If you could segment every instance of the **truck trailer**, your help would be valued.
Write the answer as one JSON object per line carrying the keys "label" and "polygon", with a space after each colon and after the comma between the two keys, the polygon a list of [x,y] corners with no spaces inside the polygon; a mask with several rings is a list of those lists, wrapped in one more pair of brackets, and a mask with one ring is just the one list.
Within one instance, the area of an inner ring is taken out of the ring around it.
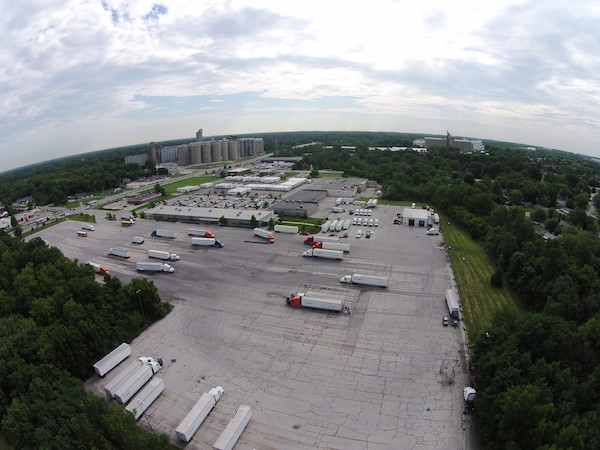
{"label": "truck trailer", "polygon": [[177,427],[175,431],[178,438],[183,441],[189,442],[200,426],[224,393],[222,386],[217,386],[209,391],[208,393],[204,393],[188,413],[183,420]]}
{"label": "truck trailer", "polygon": [[386,288],[388,285],[388,281],[387,277],[383,277],[379,276],[355,273],[351,275],[346,275],[340,279],[340,283],[349,283],[368,286],[381,287]]}
{"label": "truck trailer", "polygon": [[259,228],[254,228],[254,235],[264,238],[270,243],[274,243],[274,240],[273,235],[270,231]]}
{"label": "truck trailer", "polygon": [[299,231],[298,227],[296,226],[279,225],[275,225],[274,227],[274,231],[277,232],[293,234],[297,234]]}
{"label": "truck trailer", "polygon": [[160,237],[174,239],[177,237],[177,233],[173,231],[157,229],[152,231],[151,236],[156,237]]}
{"label": "truck trailer", "polygon": [[130,257],[130,253],[128,250],[115,248],[111,248],[107,251],[107,255],[110,255],[124,258],[128,258]]}
{"label": "truck trailer", "polygon": [[337,242],[324,242],[318,241],[313,244],[312,249],[319,248],[330,250],[338,250],[344,252],[349,252],[351,247],[351,245],[349,244]]}
{"label": "truck trailer", "polygon": [[459,299],[457,294],[453,289],[448,289],[445,296],[447,305],[449,312],[451,321],[453,326],[457,326],[460,319],[459,316]]}
{"label": "truck trailer", "polygon": [[176,261],[180,259],[179,255],[172,253],[168,251],[157,250],[153,249],[149,249],[147,253],[149,258],[155,258],[165,260]]}
{"label": "truck trailer", "polygon": [[232,450],[248,423],[252,414],[250,406],[240,405],[235,415],[225,428],[217,440],[213,445],[213,450]]}
{"label": "truck trailer", "polygon": [[224,246],[221,241],[214,238],[209,238],[193,237],[195,238],[191,238],[191,242],[192,246],[212,246],[220,248],[224,247]]}
{"label": "truck trailer", "polygon": [[136,270],[141,272],[145,271],[150,272],[165,272],[172,273],[174,272],[174,268],[168,264],[164,263],[152,262],[137,262],[136,265]]}
{"label": "truck trailer", "polygon": [[110,274],[110,270],[106,268],[106,267],[96,263],[90,262],[86,263],[91,266],[94,270],[97,273],[101,275],[108,275]]}
{"label": "truck trailer", "polygon": [[132,375],[143,363],[139,358],[136,361],[132,361],[128,364],[110,381],[104,386],[105,391],[109,398],[114,398],[114,393],[122,383]]}
{"label": "truck trailer", "polygon": [[105,356],[100,360],[93,365],[94,370],[99,377],[103,377],[110,371],[119,364],[126,358],[131,354],[131,350],[130,346],[126,343],[122,343]]}
{"label": "truck trailer", "polygon": [[193,236],[204,238],[215,238],[214,234],[210,231],[201,229],[195,229],[191,228],[187,230],[188,235]]}
{"label": "truck trailer", "polygon": [[156,377],[151,380],[135,397],[125,408],[126,412],[131,412],[136,420],[141,417],[144,412],[164,390],[165,386],[162,379]]}
{"label": "truck trailer", "polygon": [[287,305],[293,307],[299,307],[326,310],[339,312],[343,310],[345,301],[342,297],[326,297],[310,293],[299,293],[285,299]]}
{"label": "truck trailer", "polygon": [[317,257],[321,258],[339,260],[343,259],[343,251],[335,250],[330,250],[318,248],[311,248],[311,249],[302,253],[302,257]]}
{"label": "truck trailer", "polygon": [[304,241],[305,244],[307,244],[311,245],[318,241],[323,242],[339,242],[339,238],[338,237],[322,235],[315,235],[311,236],[308,236]]}
{"label": "truck trailer", "polygon": [[153,376],[156,373],[160,370],[161,366],[156,361],[152,360],[147,363],[142,365],[133,372],[114,392],[114,397],[119,403],[124,404],[128,402]]}

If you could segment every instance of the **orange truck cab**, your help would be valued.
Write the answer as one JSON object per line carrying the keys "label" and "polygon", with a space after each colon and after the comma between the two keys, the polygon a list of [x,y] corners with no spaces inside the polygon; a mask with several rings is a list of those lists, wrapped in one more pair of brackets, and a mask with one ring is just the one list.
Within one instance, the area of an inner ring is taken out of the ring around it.
{"label": "orange truck cab", "polygon": [[312,246],[312,248],[322,248],[322,242],[320,241],[316,241]]}
{"label": "orange truck cab", "polygon": [[290,297],[286,297],[286,304],[289,306],[296,307],[300,307],[302,306],[301,302],[302,296],[298,295]]}

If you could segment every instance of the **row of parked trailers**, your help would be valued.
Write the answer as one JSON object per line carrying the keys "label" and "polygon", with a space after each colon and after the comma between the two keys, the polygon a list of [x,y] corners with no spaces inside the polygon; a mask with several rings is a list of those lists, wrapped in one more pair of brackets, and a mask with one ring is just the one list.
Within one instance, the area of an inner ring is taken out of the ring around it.
{"label": "row of parked trailers", "polygon": [[341,220],[343,219],[337,219],[332,221],[326,221],[321,227],[321,232],[325,233],[326,232],[335,232],[343,230],[348,230],[352,223],[352,219]]}
{"label": "row of parked trailers", "polygon": [[[164,381],[160,378],[152,376],[161,369],[160,363],[149,357],[141,357],[127,364],[104,388],[108,396],[122,404],[129,402],[124,409],[133,415],[135,419],[140,418],[143,414],[165,389]],[[189,442],[225,391],[221,386],[217,386],[201,396],[175,430],[176,435],[181,441]],[[212,449],[229,450],[233,448],[251,418],[251,408],[241,404],[236,413],[214,444]],[[104,376],[122,362],[131,354],[131,348],[127,343],[123,343],[92,366],[98,376]]]}

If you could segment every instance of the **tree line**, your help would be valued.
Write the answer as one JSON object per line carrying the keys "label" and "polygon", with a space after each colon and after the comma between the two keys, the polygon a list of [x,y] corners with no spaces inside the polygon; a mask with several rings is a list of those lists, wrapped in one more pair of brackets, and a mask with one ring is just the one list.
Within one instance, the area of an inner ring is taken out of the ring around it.
{"label": "tree line", "polygon": [[52,449],[89,448],[110,449],[169,448],[167,436],[147,433],[123,408],[84,391],[82,381],[93,375],[92,365],[122,342],[129,342],[150,324],[166,315],[171,305],[162,302],[153,283],[143,279],[135,279],[125,286],[116,277],[106,276],[103,284],[97,282],[92,267],[66,258],[56,247],[49,247],[39,238],[24,242],[0,231],[0,361],[0,428],[3,438],[16,449],[48,448]]}

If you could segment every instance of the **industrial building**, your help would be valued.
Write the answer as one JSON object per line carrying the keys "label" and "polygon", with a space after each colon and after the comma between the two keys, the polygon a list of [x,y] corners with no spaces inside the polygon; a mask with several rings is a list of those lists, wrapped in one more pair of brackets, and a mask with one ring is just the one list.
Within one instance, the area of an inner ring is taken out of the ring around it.
{"label": "industrial building", "polygon": [[273,206],[273,211],[277,214],[302,218],[306,218],[315,212],[319,205],[319,201],[326,197],[328,193],[324,190],[312,189],[303,189],[290,195]]}
{"label": "industrial building", "polygon": [[270,219],[276,219],[274,212],[269,210],[253,210],[229,208],[214,208],[167,206],[158,206],[144,211],[144,218],[159,221],[180,222],[194,224],[214,224],[221,223],[220,220],[223,216],[226,219],[224,225],[244,227],[250,227],[253,215],[261,226],[266,226]]}
{"label": "industrial building", "polygon": [[129,204],[133,204],[137,205],[146,203],[159,199],[162,195],[161,193],[157,192],[149,192],[141,194],[131,197],[130,196],[127,200],[128,205]]}
{"label": "industrial building", "polygon": [[433,219],[428,210],[422,209],[404,208],[402,215],[402,223],[403,225],[423,227],[430,225],[429,221]]}
{"label": "industrial building", "polygon": [[465,139],[455,139],[448,131],[446,137],[439,138],[435,137],[425,137],[423,146],[424,145],[425,148],[429,148],[434,146],[447,147],[451,147],[458,148],[462,152],[472,152],[475,150],[483,150],[483,143],[479,140],[474,141]]}
{"label": "industrial building", "polygon": [[359,193],[364,191],[367,187],[367,179],[356,178],[326,177],[325,178],[313,179],[313,184],[312,189],[326,191],[328,197],[341,197],[345,198],[354,197]]}

